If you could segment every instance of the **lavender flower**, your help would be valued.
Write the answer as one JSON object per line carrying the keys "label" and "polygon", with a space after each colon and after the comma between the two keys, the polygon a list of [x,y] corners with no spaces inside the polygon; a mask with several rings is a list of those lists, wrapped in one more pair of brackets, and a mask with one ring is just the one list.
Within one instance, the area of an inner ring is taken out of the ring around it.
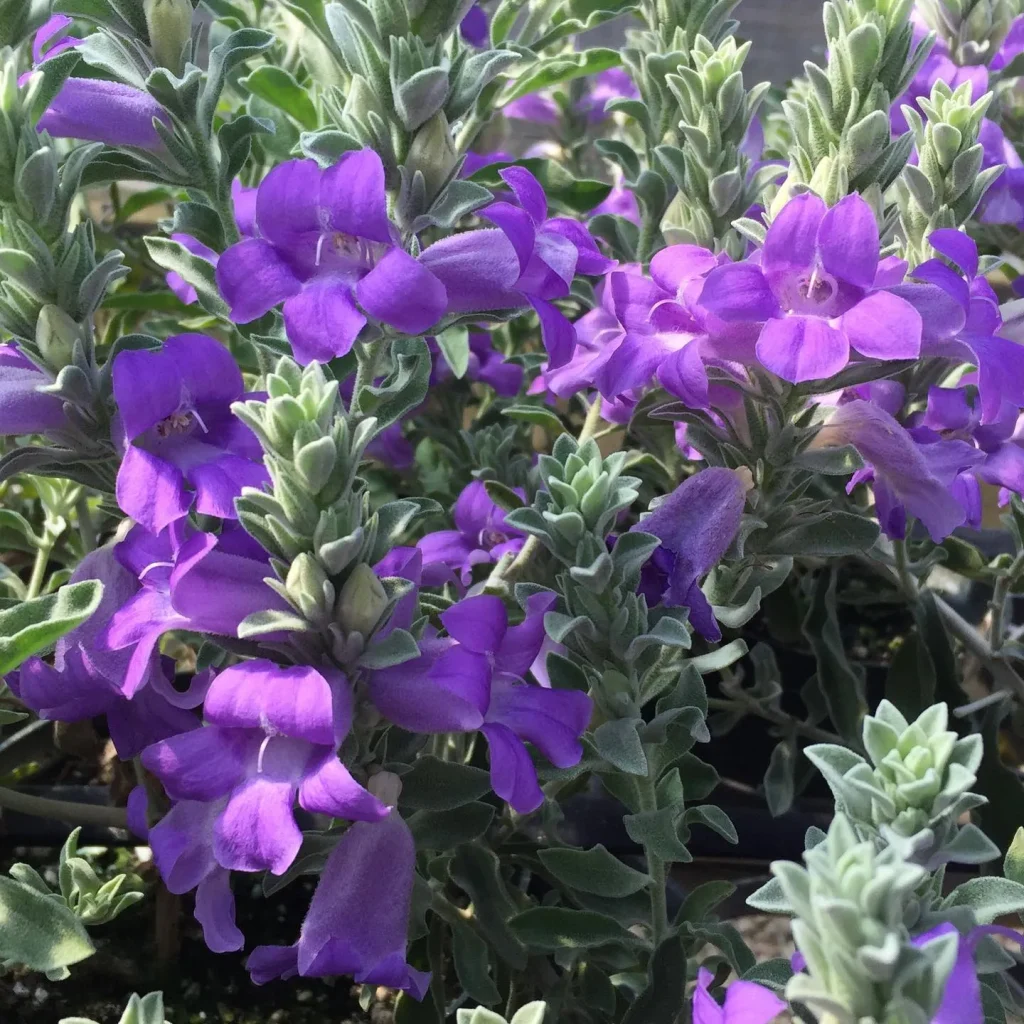
{"label": "lavender flower", "polygon": [[105,715],[117,755],[126,761],[139,753],[144,746],[196,726],[198,722],[191,710],[202,702],[207,680],[200,676],[185,694],[176,690],[168,677],[173,673],[173,663],[152,653],[143,669],[141,681],[134,687],[127,686],[130,652],[106,652],[97,641],[106,620],[139,589],[135,577],[118,563],[110,546],[88,554],[72,574],[71,582],[93,579],[103,582],[103,595],[96,613],[86,622],[57,641],[52,665],[31,657],[9,681],[12,691],[42,719],[72,722]]}
{"label": "lavender flower", "polygon": [[939,542],[966,521],[967,515],[963,506],[950,491],[954,479],[963,471],[983,460],[984,456],[962,442],[940,454],[951,456],[930,462],[915,443],[913,437],[884,409],[864,400],[855,400],[839,407],[814,441],[817,447],[849,444],[856,448],[868,465],[854,476],[847,489],[851,490],[859,483],[872,480],[879,523],[888,536],[899,539],[905,537],[907,515],[916,516],[926,528],[934,541]]}
{"label": "lavender flower", "polygon": [[13,436],[49,432],[67,426],[62,400],[39,389],[54,384],[54,379],[34,364],[13,343],[0,344],[0,435]]}
{"label": "lavender flower", "polygon": [[[483,481],[473,481],[461,492],[452,511],[456,529],[437,531],[422,538],[416,545],[423,557],[423,583],[428,586],[441,586],[456,573],[464,586],[470,583],[474,565],[497,562],[504,554],[519,552],[525,540],[522,533],[507,525],[503,510],[489,498]],[[520,489],[516,492],[525,499],[525,493]]]}
{"label": "lavender flower", "polygon": [[[532,306],[540,319],[543,341],[553,367],[561,366],[570,359],[575,338],[573,326],[551,301],[568,295],[576,274],[597,275],[605,273],[615,263],[602,255],[586,228],[578,222],[564,218],[548,218],[547,197],[538,181],[526,168],[509,167],[499,173],[513,191],[516,202],[500,201],[483,208],[479,213],[501,229],[470,232],[440,240],[425,251],[420,260],[442,281],[447,292],[449,314]],[[506,277],[511,259],[514,272],[511,283]],[[474,263],[485,257],[482,267]]]}
{"label": "lavender flower", "polygon": [[370,697],[379,710],[396,725],[416,732],[453,732],[482,731],[490,744],[492,786],[496,794],[522,813],[536,809],[544,800],[524,740],[533,744],[558,768],[577,764],[583,753],[579,738],[589,724],[592,708],[591,699],[579,691],[552,690],[526,684],[522,679],[537,657],[544,639],[543,617],[554,601],[554,595],[541,593],[529,598],[525,621],[509,628],[507,611],[500,598],[484,595],[465,599],[440,615],[450,640],[428,638],[421,643],[422,657],[395,668],[376,672],[370,680]]}
{"label": "lavender flower", "polygon": [[315,359],[325,362],[349,351],[369,316],[407,334],[419,334],[434,325],[445,312],[447,300],[444,286],[427,267],[396,244],[397,232],[388,219],[384,168],[379,156],[369,149],[345,154],[338,163],[323,172],[313,160],[293,160],[277,166],[260,184],[256,200],[256,237],[245,239],[223,253],[217,267],[217,282],[235,321],[246,324],[283,302],[284,322],[297,360],[303,365]]}
{"label": "lavender flower", "polygon": [[487,13],[480,4],[474,4],[468,11],[460,23],[460,36],[471,45],[478,48],[483,48],[487,46],[489,41],[489,19]]}
{"label": "lavender flower", "polygon": [[721,632],[710,605],[700,588],[699,582],[722,557],[738,532],[745,503],[745,487],[739,475],[731,470],[712,467],[698,472],[686,480],[634,528],[640,531],[659,537],[663,542],[652,558],[643,583],[651,604],[663,602],[668,605],[688,608],[690,623],[709,641],[721,640]]}
{"label": "lavender flower", "polygon": [[[244,187],[237,179],[232,184],[232,200],[235,218],[240,234],[244,237],[252,237],[254,233],[255,201],[257,190]],[[208,262],[216,268],[219,262],[220,255],[194,237],[184,233],[174,233],[170,237],[181,244],[190,252]],[[198,298],[196,289],[185,281],[177,272],[171,271],[166,276],[168,287],[186,305],[196,304]]]}
{"label": "lavender flower", "polygon": [[735,980],[727,987],[725,1002],[722,1006],[715,1002],[708,989],[714,977],[705,967],[698,971],[698,984],[693,996],[693,1024],[768,1024],[789,1007],[770,990],[754,982]]}
{"label": "lavender flower", "polygon": [[143,764],[161,781],[170,799],[209,802],[227,799],[213,823],[213,854],[223,868],[247,871],[267,870],[280,875],[289,868],[303,839],[292,812],[295,799],[307,811],[372,822],[388,814],[388,809],[356,782],[337,758],[336,750],[352,725],[352,693],[346,678],[336,671],[325,675],[307,666],[284,668],[267,661],[251,661],[223,670],[212,682],[203,707],[207,726],[163,740],[142,752]]}
{"label": "lavender flower", "polygon": [[357,822],[344,833],[327,861],[296,944],[290,947],[262,946],[253,951],[247,965],[254,982],[261,985],[277,977],[319,977],[340,975],[351,976],[359,983],[401,989],[422,1000],[431,975],[412,968],[404,961],[415,871],[415,848],[411,832],[396,810],[375,824]]}
{"label": "lavender flower", "polygon": [[748,261],[719,267],[709,274],[698,302],[726,323],[761,323],[755,354],[763,366],[790,383],[828,378],[846,367],[852,350],[863,357],[883,360],[916,358],[921,350],[922,326],[920,313],[906,300],[875,284],[879,268],[879,231],[871,208],[857,193],[846,197],[830,210],[813,192],[791,198],[769,228],[759,264]]}
{"label": "lavender flower", "polygon": [[204,335],[188,334],[168,338],[160,351],[126,350],[117,355],[113,368],[113,386],[125,452],[117,477],[117,499],[122,510],[155,533],[187,514],[194,500],[198,511],[223,518],[235,518],[234,501],[244,486],[260,487],[269,479],[262,462],[262,450],[255,435],[231,413],[231,403],[244,397],[242,375],[225,346]]}
{"label": "lavender flower", "polygon": [[238,626],[249,614],[270,609],[286,610],[289,605],[263,582],[272,574],[267,553],[237,524],[226,524],[220,536],[190,531],[186,521],[179,520],[157,535],[137,525],[115,549],[116,557],[142,586],[112,613],[96,643],[104,651],[131,651],[121,690],[130,697],[143,684],[157,642],[164,633],[178,628],[236,637]]}

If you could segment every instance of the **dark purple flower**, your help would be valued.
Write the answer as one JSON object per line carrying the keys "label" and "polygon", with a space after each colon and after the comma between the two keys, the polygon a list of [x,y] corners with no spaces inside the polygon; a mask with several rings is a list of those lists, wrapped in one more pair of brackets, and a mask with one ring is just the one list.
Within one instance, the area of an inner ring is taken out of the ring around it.
{"label": "dark purple flower", "polygon": [[70,138],[152,150],[161,147],[162,141],[154,125],[155,121],[167,121],[167,115],[159,103],[144,91],[123,83],[97,79],[68,78],[38,122],[37,129],[58,138]]}
{"label": "dark purple flower", "polygon": [[589,217],[595,217],[601,214],[619,216],[639,226],[641,221],[640,212],[634,192],[619,182],[614,185],[607,198],[590,212]]}
{"label": "dark purple flower", "polygon": [[119,561],[142,585],[105,622],[97,642],[98,649],[108,651],[131,651],[122,689],[129,697],[143,684],[156,644],[166,631],[182,629],[234,637],[240,624],[249,614],[270,609],[288,610],[286,602],[263,582],[272,575],[268,554],[236,524],[226,524],[220,536],[197,532],[189,534],[186,520],[180,520],[156,535],[137,525],[114,550]]}
{"label": "dark purple flower", "polygon": [[[251,237],[254,233],[255,201],[257,190],[246,188],[236,179],[232,184],[232,196],[235,218],[240,234],[244,237]],[[190,252],[216,267],[219,261],[220,255],[194,237],[184,233],[174,233],[171,238],[183,245]],[[172,271],[165,276],[169,288],[184,304],[189,305],[196,303],[198,298],[195,288],[189,284],[176,272]]]}
{"label": "dark purple flower", "polygon": [[537,124],[558,125],[561,115],[561,111],[557,103],[547,92],[537,92],[520,97],[506,104],[500,111],[506,118],[531,122]]}
{"label": "dark purple flower", "polygon": [[258,439],[231,413],[231,403],[244,397],[242,375],[229,351],[217,341],[204,335],[188,334],[169,337],[159,351],[124,350],[114,359],[113,386],[125,451],[117,480],[117,500],[123,511],[155,533],[188,513],[194,499],[198,512],[235,519],[234,500],[245,486],[260,487],[268,480]]}
{"label": "dark purple flower", "polygon": [[[33,70],[47,60],[67,50],[80,46],[84,40],[67,35],[74,19],[64,15],[57,14],[50,17],[36,32],[33,38],[32,53]],[[18,85],[23,86],[32,72],[27,72],[19,77]]]}
{"label": "dark purple flower", "polygon": [[614,67],[601,72],[589,79],[587,90],[577,108],[592,125],[605,120],[607,103],[616,99],[638,99],[640,94],[630,75],[624,68]]}
{"label": "dark purple flower", "polygon": [[296,798],[305,810],[347,819],[375,821],[388,814],[388,809],[354,780],[335,753],[351,726],[352,692],[343,675],[332,671],[329,678],[307,665],[285,668],[268,661],[251,661],[223,670],[213,681],[205,699],[204,714],[208,726],[160,741],[142,752],[143,764],[160,780],[171,800],[211,802],[227,799],[212,825],[214,858],[224,869],[285,873],[303,842],[293,811]]}
{"label": "dark purple flower", "polygon": [[[603,256],[584,224],[564,218],[547,219],[547,198],[538,180],[524,167],[507,167],[499,173],[514,194],[515,202],[499,200],[479,212],[501,230],[487,230],[457,235],[437,242],[425,251],[420,260],[443,282],[448,294],[448,313],[461,313],[532,306],[540,319],[542,334],[552,367],[562,366],[570,358],[575,339],[573,326],[551,301],[568,296],[576,274],[599,275],[610,269],[615,262]],[[514,277],[509,284],[510,259]]]}
{"label": "dark purple flower", "polygon": [[728,985],[724,1005],[720,1006],[708,991],[714,975],[704,967],[699,969],[697,986],[693,996],[693,1024],[769,1024],[781,1013],[788,1009],[788,1005],[770,990],[754,982],[737,980]]}
{"label": "dark purple flower", "polygon": [[47,432],[65,427],[67,423],[61,399],[38,389],[54,384],[54,379],[24,356],[15,344],[0,344],[0,435],[12,436]]}
{"label": "dark purple flower", "polygon": [[515,157],[510,153],[503,151],[497,151],[490,153],[479,153],[471,151],[467,153],[459,176],[466,179],[485,167],[499,163],[515,163]]}
{"label": "dark purple flower", "polygon": [[544,801],[533,764],[523,741],[533,743],[557,768],[578,764],[583,752],[579,737],[587,728],[593,707],[589,697],[579,691],[553,690],[527,684],[522,680],[537,657],[544,639],[543,617],[555,600],[553,595],[541,593],[529,598],[525,621],[509,628],[507,611],[501,599],[488,595],[467,598],[440,615],[450,639],[425,638],[420,659],[373,674],[370,683],[370,698],[385,717],[400,727],[419,732],[483,732],[490,745],[491,777],[494,792],[520,812],[530,812]]}
{"label": "dark purple flower", "polygon": [[772,223],[760,254],[760,264],[750,261],[720,266],[708,275],[698,303],[727,323],[762,324],[756,346],[757,359],[769,370],[790,383],[829,378],[848,364],[851,350],[864,357],[883,360],[916,358],[921,350],[922,316],[911,303],[885,288],[874,288],[879,266],[879,230],[870,206],[857,193],[846,197],[830,210],[814,193],[805,193],[790,200]]}
{"label": "dark purple flower", "polygon": [[[456,529],[438,531],[426,535],[416,544],[423,557],[423,583],[428,586],[441,586],[456,573],[464,586],[470,584],[474,565],[497,562],[506,553],[519,552],[525,541],[523,534],[506,523],[504,511],[490,499],[483,482],[477,480],[470,483],[459,496],[452,511]],[[525,494],[520,488],[515,491],[525,500]]]}
{"label": "dark purple flower", "polygon": [[700,588],[699,582],[724,555],[738,532],[745,503],[746,489],[739,475],[731,470],[711,466],[699,471],[685,481],[633,529],[660,537],[662,545],[655,553],[646,584],[655,603],[688,608],[690,623],[708,641],[720,641],[721,632],[710,604]]}
{"label": "dark purple flower", "polygon": [[963,441],[946,442],[927,457],[923,448],[917,445],[910,433],[882,408],[865,400],[856,400],[839,406],[813,443],[817,446],[853,445],[868,465],[855,475],[848,486],[850,491],[859,483],[872,480],[879,523],[889,537],[905,537],[907,515],[917,516],[935,542],[939,542],[967,520],[967,511],[951,492],[954,480],[964,471],[984,460],[984,456]]}
{"label": "dark purple flower", "polygon": [[98,579],[104,588],[99,608],[89,620],[57,641],[52,665],[33,657],[22,665],[16,677],[10,677],[11,688],[22,701],[43,719],[72,722],[105,715],[113,742],[119,757],[127,761],[147,745],[199,725],[191,709],[202,702],[207,679],[199,676],[188,692],[179,692],[172,686],[173,662],[152,655],[144,667],[140,684],[133,688],[126,687],[130,652],[108,652],[97,641],[107,619],[139,590],[136,578],[117,562],[112,547],[103,547],[87,555],[75,570],[70,582]]}
{"label": "dark purple flower", "polygon": [[298,362],[325,361],[348,352],[370,316],[406,334],[418,334],[432,327],[446,311],[446,290],[434,274],[397,244],[398,233],[388,218],[384,168],[379,156],[370,149],[345,154],[338,163],[324,171],[313,160],[292,160],[273,169],[258,187],[255,218],[256,235],[227,249],[217,266],[217,282],[236,322],[251,322],[282,302],[286,329]]}
{"label": "dark purple flower", "polygon": [[259,946],[246,963],[256,985],[281,977],[297,975],[305,977],[350,976],[358,983],[384,986],[409,992],[417,999],[424,998],[431,975],[411,968],[406,962],[405,955],[415,873],[415,847],[411,832],[396,810],[376,823],[357,822],[344,833],[327,861],[296,944],[290,947]]}
{"label": "dark purple flower", "polygon": [[474,4],[469,10],[460,23],[460,35],[465,41],[478,48],[486,47],[489,42],[489,21],[487,13],[480,4]]}
{"label": "dark purple flower", "polygon": [[[469,358],[464,378],[471,381],[479,380],[493,388],[499,396],[512,397],[519,393],[525,373],[521,365],[506,360],[505,356],[495,349],[492,335],[485,332],[470,332],[469,337]],[[440,351],[435,340],[430,338],[429,343],[434,359],[431,377],[431,384],[439,383],[452,377],[452,372],[445,359],[440,357]]]}

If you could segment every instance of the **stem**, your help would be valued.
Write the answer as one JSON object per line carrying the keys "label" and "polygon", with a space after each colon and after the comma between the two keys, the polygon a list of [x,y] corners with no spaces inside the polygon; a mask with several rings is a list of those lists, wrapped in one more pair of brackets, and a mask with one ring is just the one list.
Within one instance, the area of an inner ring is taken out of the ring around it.
{"label": "stem", "polygon": [[539,30],[543,28],[555,4],[555,0],[539,0],[533,4],[517,40],[521,45],[530,46],[539,36]]}
{"label": "stem", "polygon": [[708,710],[722,711],[732,713],[742,712],[752,714],[785,730],[798,734],[814,741],[849,747],[850,743],[838,735],[829,731],[795,719],[783,712],[777,712],[762,705],[757,700],[747,700],[740,697],[736,699],[708,698]]}
{"label": "stem", "polygon": [[25,601],[31,600],[39,596],[45,579],[46,568],[55,543],[49,539],[48,531],[44,531],[44,543],[37,548],[30,579],[28,584]]}
{"label": "stem", "polygon": [[[645,844],[644,849],[648,872],[651,879],[650,896],[653,941],[655,948],[659,945],[668,930],[667,898],[666,887],[666,863]],[[640,812],[653,812],[657,810],[657,800],[655,782],[653,778],[649,777],[641,780],[637,780],[640,798]]]}
{"label": "stem", "polygon": [[989,634],[991,648],[994,654],[1001,649],[1004,639],[1004,616],[1010,587],[1013,582],[1024,570],[1024,554],[1019,554],[1005,574],[1000,576],[995,583],[993,597],[991,604],[991,621]]}
{"label": "stem", "polygon": [[55,800],[24,793],[5,787],[0,787],[0,807],[35,816],[81,825],[94,825],[114,828],[127,829],[127,818],[125,808]]}
{"label": "stem", "polygon": [[75,505],[79,531],[85,553],[91,553],[97,549],[97,535],[88,502],[88,497],[84,489],[76,501]]}
{"label": "stem", "polygon": [[385,339],[381,338],[361,346],[357,350],[357,373],[353,391],[352,405],[358,408],[360,395],[365,388],[374,381]]}
{"label": "stem", "polygon": [[596,434],[599,424],[601,423],[602,399],[601,395],[596,395],[591,405],[588,410],[584,424],[578,437],[578,443],[581,445],[591,438]]}
{"label": "stem", "polygon": [[642,264],[647,263],[651,256],[655,238],[658,231],[658,225],[650,210],[645,205],[640,235],[637,247],[637,261]]}
{"label": "stem", "polygon": [[893,541],[896,568],[899,585],[909,599],[916,601],[919,593],[919,586],[909,567],[909,561],[906,538]]}

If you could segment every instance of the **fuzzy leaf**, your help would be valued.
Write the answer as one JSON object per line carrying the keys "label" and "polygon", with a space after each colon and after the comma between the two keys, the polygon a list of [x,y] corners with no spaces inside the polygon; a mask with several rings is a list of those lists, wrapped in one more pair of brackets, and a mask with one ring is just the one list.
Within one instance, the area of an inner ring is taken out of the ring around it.
{"label": "fuzzy leaf", "polygon": [[539,857],[542,863],[560,882],[571,888],[611,898],[620,898],[636,893],[648,885],[650,880],[647,875],[628,866],[608,852],[602,844],[589,850],[559,849],[540,850]]}
{"label": "fuzzy leaf", "polygon": [[0,612],[0,677],[16,668],[28,658],[49,648],[60,638],[86,621],[97,609],[103,593],[103,584],[96,580],[87,580],[61,587],[56,593],[24,602]]}

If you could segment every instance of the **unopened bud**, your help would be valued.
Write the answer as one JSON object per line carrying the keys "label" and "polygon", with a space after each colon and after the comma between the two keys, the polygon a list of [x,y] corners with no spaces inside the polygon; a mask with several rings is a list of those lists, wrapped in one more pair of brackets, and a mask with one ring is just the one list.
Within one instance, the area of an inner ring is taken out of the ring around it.
{"label": "unopened bud", "polygon": [[75,343],[80,339],[80,330],[78,324],[65,312],[54,304],[42,307],[36,324],[35,341],[40,354],[49,367],[57,372],[72,362]]}
{"label": "unopened bud", "polygon": [[190,37],[193,9],[190,0],[144,0],[144,12],[149,36],[154,57],[158,66],[166,68],[175,74],[180,74],[183,65],[182,56],[184,48]]}
{"label": "unopened bud", "polygon": [[370,793],[383,803],[390,807],[395,807],[400,797],[402,789],[401,779],[397,774],[386,771],[381,771],[371,776],[366,787]]}
{"label": "unopened bud", "polygon": [[425,180],[429,200],[435,197],[450,177],[458,158],[447,119],[443,112],[438,112],[425,123],[416,134],[411,145],[406,165],[410,172],[421,171]]}
{"label": "unopened bud", "polygon": [[367,636],[375,628],[388,604],[388,596],[379,579],[370,566],[361,562],[352,572],[342,589],[338,603],[336,620],[347,633],[355,632]]}
{"label": "unopened bud", "polygon": [[311,622],[318,623],[326,619],[326,612],[329,607],[326,603],[328,595],[333,595],[333,590],[323,570],[314,557],[307,552],[303,552],[295,558],[290,567],[286,579],[286,588],[289,598],[296,608]]}

